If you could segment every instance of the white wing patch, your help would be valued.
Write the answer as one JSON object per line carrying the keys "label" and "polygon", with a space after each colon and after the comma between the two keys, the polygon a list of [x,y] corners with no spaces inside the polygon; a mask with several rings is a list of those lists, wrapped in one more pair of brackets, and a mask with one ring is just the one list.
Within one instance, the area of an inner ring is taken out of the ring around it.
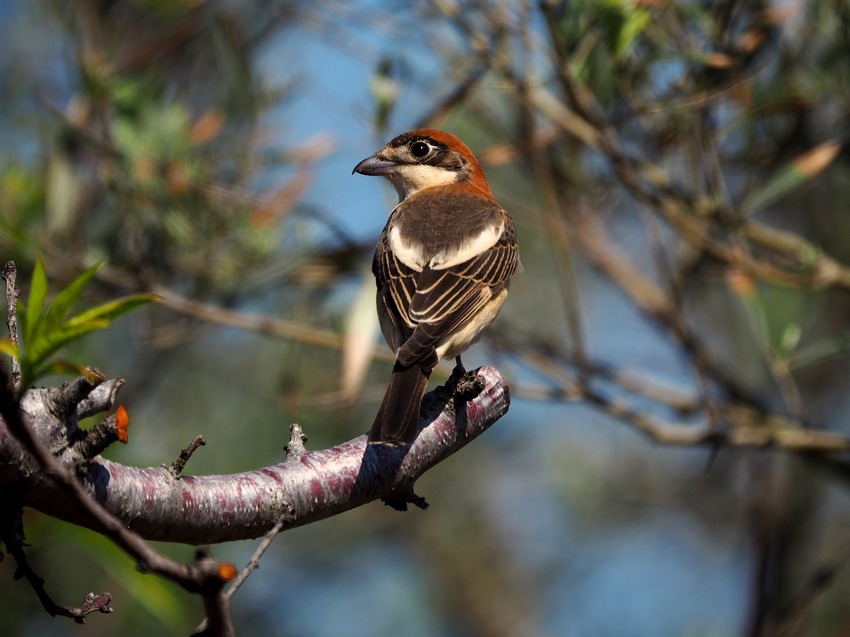
{"label": "white wing patch", "polygon": [[427,259],[421,243],[415,242],[408,243],[403,240],[400,234],[398,227],[392,227],[389,232],[389,240],[390,248],[395,257],[402,263],[408,267],[420,273]]}
{"label": "white wing patch", "polygon": [[498,241],[504,231],[504,221],[496,226],[491,226],[486,228],[476,236],[463,243],[457,251],[448,252],[444,251],[433,256],[430,260],[429,264],[432,269],[437,270],[446,269],[464,262],[484,252],[494,246]]}

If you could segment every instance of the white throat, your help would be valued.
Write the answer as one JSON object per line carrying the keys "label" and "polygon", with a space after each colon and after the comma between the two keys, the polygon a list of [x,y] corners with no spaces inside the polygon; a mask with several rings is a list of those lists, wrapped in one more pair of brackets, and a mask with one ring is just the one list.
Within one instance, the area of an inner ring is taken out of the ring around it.
{"label": "white throat", "polygon": [[387,175],[398,193],[400,202],[420,190],[431,187],[456,183],[458,173],[438,167],[418,164],[401,166],[393,173]]}

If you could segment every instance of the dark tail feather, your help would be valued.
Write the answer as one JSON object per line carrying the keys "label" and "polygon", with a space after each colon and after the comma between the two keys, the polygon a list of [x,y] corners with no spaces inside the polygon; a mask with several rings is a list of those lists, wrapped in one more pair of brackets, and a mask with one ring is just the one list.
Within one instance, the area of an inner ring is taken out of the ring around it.
{"label": "dark tail feather", "polygon": [[384,397],[368,436],[369,443],[410,444],[417,436],[421,402],[430,376],[431,370],[424,370],[416,363],[410,366],[403,366],[396,362]]}

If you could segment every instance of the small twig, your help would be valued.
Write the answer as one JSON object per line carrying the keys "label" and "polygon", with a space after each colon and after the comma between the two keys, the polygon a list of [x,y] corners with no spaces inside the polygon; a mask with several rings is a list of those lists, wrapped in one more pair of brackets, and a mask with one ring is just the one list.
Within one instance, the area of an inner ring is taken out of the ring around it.
{"label": "small twig", "polygon": [[798,634],[800,627],[810,615],[819,598],[834,584],[835,580],[846,564],[846,555],[825,563],[818,567],[804,584],[804,588],[790,600],[780,609],[774,625],[770,634],[778,637]]}
{"label": "small twig", "polygon": [[209,546],[198,548],[196,553],[195,560],[190,566],[199,569],[202,573],[212,568],[218,571],[220,578],[216,581],[210,581],[208,586],[203,587],[201,591],[206,617],[201,632],[194,634],[209,637],[235,637],[235,632],[230,611],[229,598],[224,594],[223,587],[224,582],[232,580],[236,574],[236,569],[232,564],[224,562],[220,564],[213,558]]}
{"label": "small twig", "polygon": [[7,501],[4,505],[0,521],[0,539],[6,547],[7,551],[15,561],[16,569],[13,576],[15,580],[25,579],[37,596],[45,611],[53,617],[59,616],[71,618],[78,623],[84,623],[87,615],[95,612],[108,613],[113,612],[109,604],[111,600],[111,594],[107,592],[96,595],[92,593],[88,594],[80,607],[65,607],[56,603],[47,592],[44,586],[44,580],[31,568],[24,551],[24,539],[21,507]]}
{"label": "small twig", "polygon": [[[17,318],[16,309],[19,291],[16,287],[16,266],[13,260],[6,263],[2,276],[6,283],[5,289],[7,309],[7,324],[10,341],[16,349],[19,345],[17,327]],[[21,372],[20,361],[18,357],[12,357],[11,381],[13,389],[16,393],[20,390]]]}
{"label": "small twig", "polygon": [[107,380],[99,384],[84,398],[76,405],[76,415],[77,419],[82,419],[111,410],[116,400],[118,392],[125,382],[123,378],[116,378]]}
{"label": "small twig", "polygon": [[308,436],[303,431],[300,425],[296,423],[292,423],[290,426],[290,440],[284,447],[287,461],[298,457],[307,452],[305,444],[308,440]]}
{"label": "small twig", "polygon": [[645,412],[637,410],[624,401],[615,399],[588,388],[583,396],[590,405],[599,408],[636,429],[655,442],[675,446],[709,446],[774,449],[817,454],[844,453],[850,451],[850,437],[832,432],[798,428],[788,421],[775,417],[766,417],[747,407],[731,404],[722,407],[719,416],[732,426],[726,431],[715,430],[708,426],[693,426],[681,423],[664,422]]}
{"label": "small twig", "polygon": [[259,561],[271,545],[272,542],[281,531],[286,522],[290,520],[292,515],[292,508],[287,504],[286,511],[272,529],[266,534],[258,545],[251,557],[242,570],[225,592],[225,599],[229,601],[244,583],[251,574],[259,568]]}
{"label": "small twig", "polygon": [[203,435],[197,435],[188,446],[181,451],[178,457],[168,468],[169,472],[176,478],[180,476],[189,460],[194,453],[200,446],[204,446],[206,443]]}
{"label": "small twig", "polygon": [[113,414],[109,416],[88,430],[78,430],[79,438],[73,443],[82,458],[90,460],[101,453],[114,442],[119,441],[125,445],[128,441],[129,416],[123,405]]}
{"label": "small twig", "polygon": [[72,611],[77,612],[82,616],[77,623],[84,623],[83,616],[96,612],[107,614],[112,613],[113,609],[109,605],[112,599],[110,593],[103,593],[96,595],[90,592],[86,596],[83,603],[79,609],[72,609]]}
{"label": "small twig", "polygon": [[157,288],[155,292],[159,304],[177,313],[203,321],[221,325],[225,325],[276,337],[292,339],[306,344],[338,350],[342,345],[342,338],[330,330],[325,330],[265,315],[247,313],[189,299],[164,288]]}
{"label": "small twig", "polygon": [[[222,593],[222,603],[229,604],[235,594],[253,572],[259,568],[259,561],[271,545],[276,536],[280,533],[287,521],[291,519],[292,513],[292,507],[286,502],[286,509],[272,529],[266,533],[249,560],[233,581],[226,591]],[[207,634],[208,619],[205,618],[198,626],[192,634],[198,636]]]}
{"label": "small twig", "polygon": [[487,55],[482,56],[482,61],[471,69],[455,88],[440,100],[415,124],[416,128],[428,127],[441,120],[454,108],[466,98],[490,67],[491,51],[487,50]]}

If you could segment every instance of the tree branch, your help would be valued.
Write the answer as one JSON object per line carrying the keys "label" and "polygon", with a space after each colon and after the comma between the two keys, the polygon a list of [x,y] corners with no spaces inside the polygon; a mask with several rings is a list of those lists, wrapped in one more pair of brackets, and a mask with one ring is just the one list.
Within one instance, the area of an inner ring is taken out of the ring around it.
{"label": "tree branch", "polygon": [[[507,412],[510,398],[506,383],[496,369],[484,367],[477,371],[485,390],[455,415],[455,401],[449,390],[441,387],[425,396],[420,420],[424,428],[412,446],[367,445],[365,435],[329,449],[298,454],[283,463],[238,474],[211,476],[174,476],[168,467],[135,468],[114,463],[99,457],[87,460],[69,448],[57,458],[67,469],[82,473],[82,485],[123,527],[146,539],[196,544],[204,544],[260,537],[270,531],[285,517],[284,530],[329,517],[380,498],[407,499],[416,480],[426,471],[467,444]],[[64,489],[51,480],[39,479],[39,475],[10,475],[10,467],[3,467],[10,443],[6,422],[0,422],[0,486],[14,478],[25,481],[26,505],[66,521],[104,532],[104,522],[73,499],[61,496]],[[34,437],[53,436],[62,426],[51,412],[49,390],[33,389],[25,394],[27,420]]]}

